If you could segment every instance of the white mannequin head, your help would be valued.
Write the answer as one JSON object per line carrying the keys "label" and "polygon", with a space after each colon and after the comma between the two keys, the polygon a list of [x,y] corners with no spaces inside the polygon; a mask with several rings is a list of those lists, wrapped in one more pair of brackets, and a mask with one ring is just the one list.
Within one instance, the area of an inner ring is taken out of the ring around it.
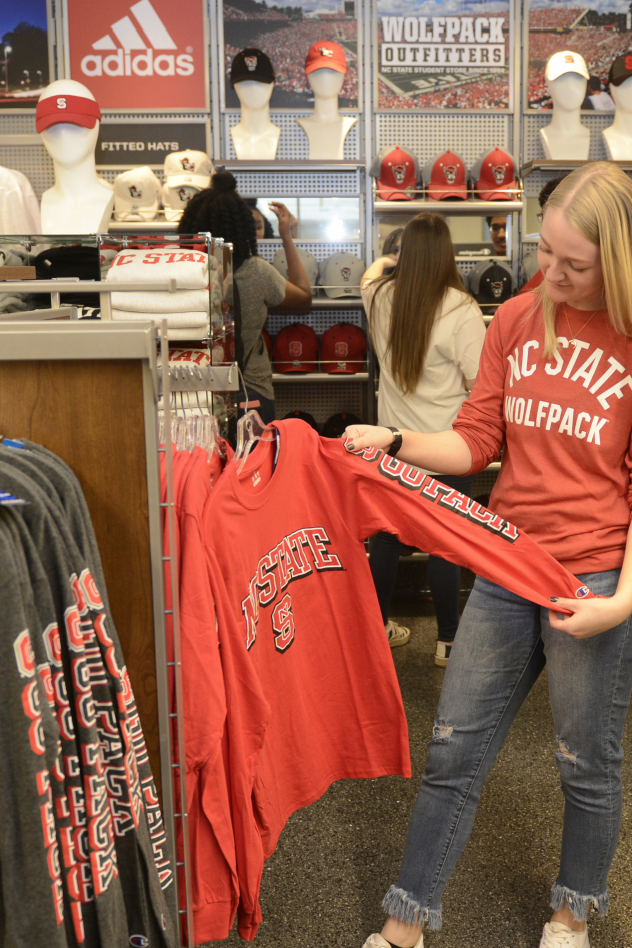
{"label": "white mannequin head", "polygon": [[547,81],[547,87],[555,110],[573,112],[579,110],[586,96],[587,80],[580,74],[573,72],[567,72],[555,79]]}
{"label": "white mannequin head", "polygon": [[610,88],[610,92],[616,107],[617,112],[632,112],[632,76],[619,85],[611,83]]}
{"label": "white mannequin head", "polygon": [[[83,163],[87,159],[92,156],[93,162],[100,127],[100,123],[97,119],[94,128],[87,128],[83,126],[69,123],[60,123],[52,125],[40,133],[43,142],[48,152],[55,163],[63,167],[71,168]],[[78,96],[96,101],[94,96],[86,86],[74,80],[57,80],[50,84],[40,96],[40,100],[55,96]]]}
{"label": "white mannequin head", "polygon": [[235,83],[233,87],[239,99],[242,108],[254,110],[258,110],[268,105],[274,89],[274,83],[264,83],[254,80],[246,80]]}
{"label": "white mannequin head", "polygon": [[308,73],[307,78],[310,86],[315,96],[330,97],[339,95],[344,83],[345,75],[335,70],[327,68],[320,68]]}

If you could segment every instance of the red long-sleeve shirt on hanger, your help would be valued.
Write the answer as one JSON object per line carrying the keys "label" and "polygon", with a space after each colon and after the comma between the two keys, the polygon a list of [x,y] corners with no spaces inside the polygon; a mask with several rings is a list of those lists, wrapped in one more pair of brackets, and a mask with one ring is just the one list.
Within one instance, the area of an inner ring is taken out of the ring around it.
{"label": "red long-sleeve shirt on hanger", "polygon": [[[572,575],[512,524],[414,468],[373,449],[354,455],[338,440],[320,439],[305,422],[274,422],[279,434],[279,457],[274,467],[276,444],[256,444],[240,475],[235,464],[229,464],[204,509],[205,543],[212,560],[209,567],[222,575],[229,621],[219,624],[220,643],[230,640],[234,654],[248,654],[270,707],[270,720],[258,760],[254,791],[255,812],[266,857],[272,853],[289,814],[317,799],[333,781],[347,777],[375,777],[387,774],[410,775],[407,728],[400,693],[362,541],[381,530],[398,535],[404,542],[460,563],[538,603],[548,606],[550,597],[590,594]],[[230,682],[238,694],[239,682]]]}

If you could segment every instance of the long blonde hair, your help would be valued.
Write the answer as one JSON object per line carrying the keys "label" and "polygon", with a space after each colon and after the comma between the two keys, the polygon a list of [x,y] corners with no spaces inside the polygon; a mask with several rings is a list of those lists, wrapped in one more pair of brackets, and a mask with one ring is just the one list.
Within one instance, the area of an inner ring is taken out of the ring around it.
{"label": "long blonde hair", "polygon": [[[590,162],[567,175],[550,195],[544,207],[544,214],[549,207],[562,210],[570,225],[600,249],[604,286],[604,297],[611,324],[618,334],[632,337],[632,181],[618,166],[606,161]],[[544,281],[536,292],[542,307],[545,335],[544,357],[549,357],[557,350],[555,323],[557,304],[549,298]]]}
{"label": "long blonde hair", "polygon": [[450,231],[442,215],[424,213],[413,218],[403,230],[399,260],[393,273],[376,279],[377,286],[369,307],[368,320],[371,333],[374,325],[377,296],[392,284],[391,315],[386,352],[390,352],[391,373],[397,385],[405,396],[415,390],[421,378],[433,327],[448,287],[465,292],[456,264]]}

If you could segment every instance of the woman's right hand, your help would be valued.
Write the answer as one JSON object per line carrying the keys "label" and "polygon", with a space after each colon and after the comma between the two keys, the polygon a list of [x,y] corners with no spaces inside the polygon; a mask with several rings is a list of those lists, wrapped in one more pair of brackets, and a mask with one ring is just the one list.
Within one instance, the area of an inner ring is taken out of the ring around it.
{"label": "woman's right hand", "polygon": [[393,432],[388,428],[381,426],[361,425],[349,425],[345,430],[345,437],[346,441],[350,442],[349,446],[354,449],[361,449],[369,447],[374,447],[383,450],[388,450],[394,439]]}

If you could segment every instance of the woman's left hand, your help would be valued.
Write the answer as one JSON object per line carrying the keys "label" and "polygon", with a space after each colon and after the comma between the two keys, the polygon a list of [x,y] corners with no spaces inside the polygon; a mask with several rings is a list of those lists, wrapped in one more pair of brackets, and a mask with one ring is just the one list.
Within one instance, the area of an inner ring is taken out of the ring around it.
{"label": "woman's left hand", "polygon": [[[629,613],[627,606],[622,604],[616,595],[609,598],[593,598],[580,600],[563,598],[558,598],[548,614],[551,627],[559,631],[565,632],[577,639],[592,637],[610,629],[618,625],[628,617]],[[566,610],[574,614],[558,617],[558,608]]]}

